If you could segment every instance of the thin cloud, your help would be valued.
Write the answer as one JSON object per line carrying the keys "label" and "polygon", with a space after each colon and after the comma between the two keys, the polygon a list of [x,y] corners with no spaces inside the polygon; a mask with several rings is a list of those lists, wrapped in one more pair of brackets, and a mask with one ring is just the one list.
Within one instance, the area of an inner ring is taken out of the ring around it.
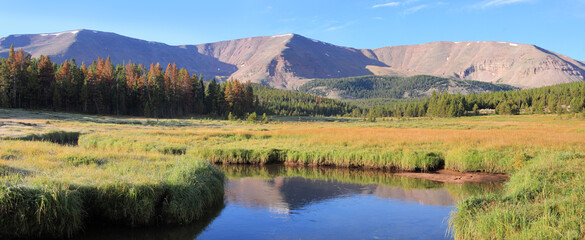
{"label": "thin cloud", "polygon": [[348,22],[348,23],[341,25],[332,26],[325,29],[324,31],[328,32],[329,31],[333,31],[345,28],[355,23],[353,22]]}
{"label": "thin cloud", "polygon": [[400,5],[400,2],[387,2],[389,3],[379,4],[373,5],[372,8],[387,7],[392,7]]}
{"label": "thin cloud", "polygon": [[414,6],[416,7],[409,8],[404,11],[404,14],[412,14],[417,12],[425,8],[428,8],[429,6],[430,5],[423,4],[422,5]]}
{"label": "thin cloud", "polygon": [[531,0],[491,0],[479,4],[479,6],[483,8],[500,6],[505,5],[528,2],[533,1]]}

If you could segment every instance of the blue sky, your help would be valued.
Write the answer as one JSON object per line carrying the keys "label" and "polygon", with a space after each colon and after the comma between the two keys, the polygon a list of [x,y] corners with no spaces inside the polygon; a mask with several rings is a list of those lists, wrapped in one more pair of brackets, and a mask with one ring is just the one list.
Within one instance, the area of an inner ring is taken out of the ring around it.
{"label": "blue sky", "polygon": [[114,1],[106,0],[89,2],[79,1],[33,1],[27,0],[13,1],[3,0],[0,12],[0,37],[12,34],[57,32],[82,28],[116,33],[145,40],[162,42],[173,45],[202,43],[256,36],[274,35],[292,32],[334,44],[358,48],[375,48],[387,46],[415,44],[437,41],[501,41],[534,44],[549,50],[580,60],[585,61],[585,0],[417,0],[296,0],[282,1],[274,0],[224,1],[220,0],[206,1]]}

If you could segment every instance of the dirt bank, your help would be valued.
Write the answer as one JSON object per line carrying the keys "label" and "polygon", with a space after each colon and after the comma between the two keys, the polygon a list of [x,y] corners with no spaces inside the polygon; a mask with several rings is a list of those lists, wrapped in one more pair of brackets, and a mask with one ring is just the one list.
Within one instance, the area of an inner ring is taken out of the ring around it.
{"label": "dirt bank", "polygon": [[399,172],[394,175],[416,178],[424,179],[441,182],[461,184],[467,182],[499,182],[508,180],[508,176],[504,174],[494,174],[475,172],[459,172],[451,170],[443,170],[445,169],[427,173],[413,172]]}

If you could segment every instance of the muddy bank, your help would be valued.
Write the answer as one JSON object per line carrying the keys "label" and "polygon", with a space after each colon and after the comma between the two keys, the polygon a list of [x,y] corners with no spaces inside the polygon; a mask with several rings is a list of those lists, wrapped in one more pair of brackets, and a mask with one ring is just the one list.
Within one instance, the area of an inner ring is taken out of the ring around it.
{"label": "muddy bank", "polygon": [[[423,172],[404,171],[392,169],[387,169],[364,166],[360,167],[349,167],[330,165],[304,164],[288,162],[283,163],[261,164],[258,165],[282,165],[290,167],[326,168],[341,168],[356,169],[368,171],[385,171],[397,176],[429,180],[439,182],[461,184],[469,182],[476,182],[480,183],[489,182],[503,182],[508,180],[509,176],[506,174],[501,174],[478,172],[461,172],[453,170],[441,169],[435,171]],[[246,165],[255,165],[253,164],[243,164]]]}
{"label": "muddy bank", "polygon": [[441,169],[436,171],[424,173],[418,172],[399,172],[394,175],[415,178],[423,179],[441,182],[450,183],[460,184],[468,182],[500,182],[508,180],[509,177],[505,174],[496,174],[476,172],[461,172],[450,170]]}

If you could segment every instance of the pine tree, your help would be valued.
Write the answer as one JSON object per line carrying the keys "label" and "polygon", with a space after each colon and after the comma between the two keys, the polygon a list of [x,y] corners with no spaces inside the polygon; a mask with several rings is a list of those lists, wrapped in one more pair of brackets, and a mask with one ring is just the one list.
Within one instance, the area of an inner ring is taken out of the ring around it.
{"label": "pine tree", "polygon": [[205,104],[208,109],[207,113],[209,113],[213,114],[218,112],[219,111],[218,106],[219,91],[218,90],[219,88],[215,80],[216,79],[212,79],[207,86],[206,90],[205,99]]}
{"label": "pine tree", "polygon": [[6,108],[10,107],[10,91],[9,91],[11,83],[10,75],[10,71],[6,59],[0,59],[0,107]]}
{"label": "pine tree", "polygon": [[58,72],[55,76],[55,89],[53,99],[54,107],[61,110],[64,106],[66,111],[70,110],[69,108],[73,99],[75,92],[74,86],[72,83],[72,79],[73,77],[71,71],[71,67],[70,62],[66,60],[61,66]]}
{"label": "pine tree", "polygon": [[41,60],[38,66],[38,77],[40,84],[40,97],[43,102],[42,107],[52,107],[53,90],[54,86],[55,79],[53,65],[50,59],[50,57],[46,56],[47,57],[41,56]]}

